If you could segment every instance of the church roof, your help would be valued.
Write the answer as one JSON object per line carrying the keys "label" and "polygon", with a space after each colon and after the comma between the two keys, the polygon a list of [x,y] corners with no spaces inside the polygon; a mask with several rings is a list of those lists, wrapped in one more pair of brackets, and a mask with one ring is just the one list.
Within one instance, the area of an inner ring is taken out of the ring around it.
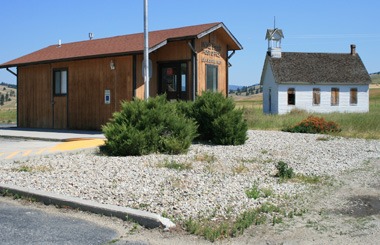
{"label": "church roof", "polygon": [[297,83],[302,84],[367,84],[371,83],[371,79],[360,57],[357,53],[353,55],[349,53],[308,53],[286,52],[282,52],[281,58],[273,58],[267,53],[265,65],[270,64],[276,82],[284,84],[293,84]]}

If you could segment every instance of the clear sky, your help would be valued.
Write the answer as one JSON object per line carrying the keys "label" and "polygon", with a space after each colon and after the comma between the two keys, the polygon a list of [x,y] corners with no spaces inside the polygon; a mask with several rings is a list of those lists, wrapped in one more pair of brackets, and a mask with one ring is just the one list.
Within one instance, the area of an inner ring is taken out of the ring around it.
{"label": "clear sky", "polygon": [[[230,61],[233,65],[230,69],[230,84],[241,85],[250,85],[259,83],[267,46],[265,39],[266,29],[273,28],[275,15],[276,17],[276,27],[283,30],[285,38],[282,42],[282,50],[292,52],[326,52],[349,53],[351,44],[356,44],[357,50],[369,73],[380,72],[380,0],[374,0],[249,0],[236,0],[232,1],[222,0],[149,0],[149,30],[158,30],[214,22],[223,22],[242,45],[244,49],[235,53]],[[89,32],[94,32],[94,38],[99,38],[143,32],[143,0],[0,0],[0,64],[57,43],[60,38],[63,43],[87,40]],[[0,82],[16,83],[15,77],[3,68],[0,72]]]}

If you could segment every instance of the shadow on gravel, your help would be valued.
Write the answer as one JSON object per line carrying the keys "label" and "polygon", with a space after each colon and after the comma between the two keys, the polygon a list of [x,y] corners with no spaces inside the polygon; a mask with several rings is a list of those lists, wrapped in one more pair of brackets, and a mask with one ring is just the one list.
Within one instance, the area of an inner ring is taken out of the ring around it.
{"label": "shadow on gravel", "polygon": [[340,214],[348,215],[356,218],[360,218],[369,216],[374,215],[380,215],[380,197],[370,196],[353,196],[348,199],[348,207],[347,207],[343,209],[334,211],[337,213]]}

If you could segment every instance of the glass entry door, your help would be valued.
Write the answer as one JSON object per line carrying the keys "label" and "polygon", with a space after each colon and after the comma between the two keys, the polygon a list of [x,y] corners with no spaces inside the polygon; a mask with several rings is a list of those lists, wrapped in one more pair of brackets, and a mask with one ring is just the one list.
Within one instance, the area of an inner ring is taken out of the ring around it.
{"label": "glass entry door", "polygon": [[161,93],[166,93],[168,100],[179,99],[187,99],[187,63],[183,62],[183,63],[180,62],[176,63],[162,64],[160,67],[160,87]]}

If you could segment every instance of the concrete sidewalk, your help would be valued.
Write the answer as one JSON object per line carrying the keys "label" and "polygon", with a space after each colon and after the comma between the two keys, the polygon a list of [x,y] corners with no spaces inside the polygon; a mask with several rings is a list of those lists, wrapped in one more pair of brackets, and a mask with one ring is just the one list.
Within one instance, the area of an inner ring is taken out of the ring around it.
{"label": "concrete sidewalk", "polygon": [[0,137],[4,137],[21,138],[41,140],[54,141],[73,141],[83,139],[105,139],[105,137],[101,131],[94,131],[72,130],[64,130],[42,129],[34,129],[11,127],[0,127]]}

